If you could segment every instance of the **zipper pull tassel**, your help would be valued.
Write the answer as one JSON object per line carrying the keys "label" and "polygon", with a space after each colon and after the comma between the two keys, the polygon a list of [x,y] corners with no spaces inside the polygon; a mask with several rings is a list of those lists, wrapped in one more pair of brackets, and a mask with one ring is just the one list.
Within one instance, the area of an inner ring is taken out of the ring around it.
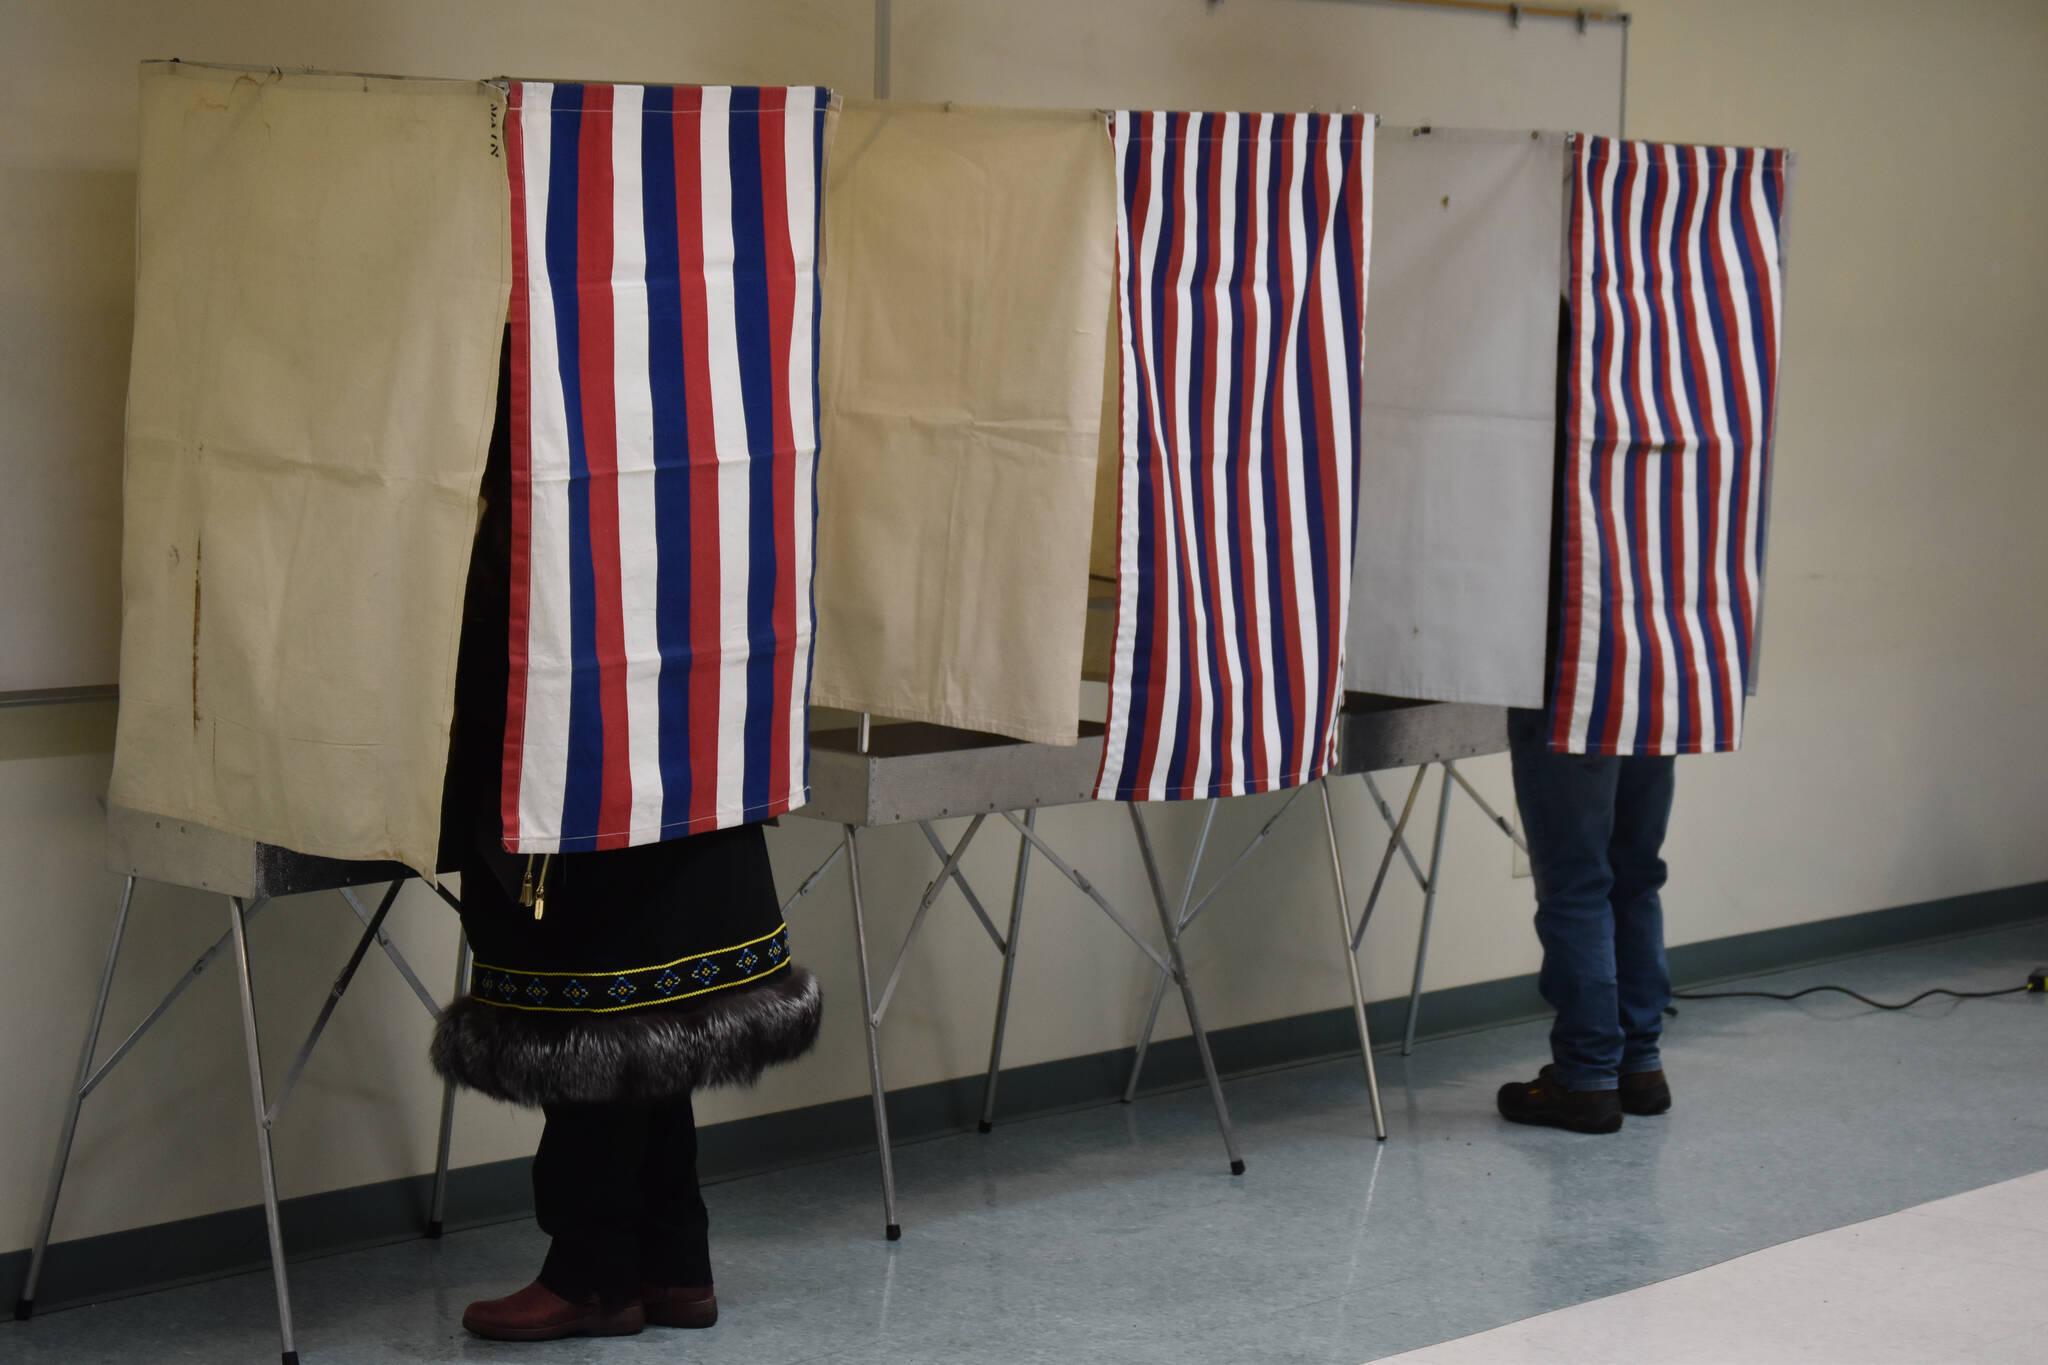
{"label": "zipper pull tassel", "polygon": [[535,900],[535,893],[533,869],[534,855],[528,855],[526,861],[524,875],[519,896],[519,904],[523,907],[533,907]]}
{"label": "zipper pull tassel", "polygon": [[546,880],[552,855],[547,854],[542,856],[541,872],[539,882],[534,891],[532,902],[535,920],[539,921],[543,917],[546,891]]}

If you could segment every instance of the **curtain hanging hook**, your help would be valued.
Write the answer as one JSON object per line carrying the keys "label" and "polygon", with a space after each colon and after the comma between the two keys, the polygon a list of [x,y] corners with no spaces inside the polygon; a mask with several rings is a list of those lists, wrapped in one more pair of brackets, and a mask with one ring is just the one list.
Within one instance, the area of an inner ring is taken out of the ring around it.
{"label": "curtain hanging hook", "polygon": [[1587,31],[1588,17],[1588,12],[1582,8],[1577,11],[1576,19],[1578,32],[1582,35]]}
{"label": "curtain hanging hook", "polygon": [[1510,4],[1508,8],[1511,25],[1513,29],[1520,29],[1522,20],[1522,8],[1520,4]]}

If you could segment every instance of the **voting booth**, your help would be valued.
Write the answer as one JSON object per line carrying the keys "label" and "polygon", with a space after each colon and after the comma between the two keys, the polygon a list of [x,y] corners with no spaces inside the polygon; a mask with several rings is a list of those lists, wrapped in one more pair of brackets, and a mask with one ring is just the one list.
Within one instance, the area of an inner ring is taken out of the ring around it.
{"label": "voting booth", "polygon": [[[1505,749],[1507,707],[1547,708],[1558,752],[1670,753],[1734,748],[1754,671],[1782,295],[1785,153],[1628,142],[1561,131],[1393,126],[1361,110],[1047,110],[853,100],[824,89],[409,80],[170,64],[145,65],[135,354],[128,411],[121,714],[109,818],[111,860],[127,879],[23,1301],[31,1309],[80,1104],[196,976],[224,954],[236,970],[285,1359],[295,1349],[268,1134],[331,1013],[374,946],[440,1011],[382,928],[405,878],[440,885],[441,814],[464,583],[508,336],[514,504],[504,851],[521,857],[624,847],[790,814],[839,826],[834,852],[785,898],[785,912],[837,869],[849,885],[888,1238],[902,1232],[879,1037],[911,947],[939,901],[957,895],[991,939],[996,1010],[981,1120],[992,1125],[1032,861],[1078,889],[1158,971],[1126,1099],[1169,986],[1181,993],[1232,1173],[1244,1171],[1181,937],[1311,788],[1323,814],[1336,961],[1349,983],[1376,1138],[1386,1138],[1357,952],[1397,859],[1426,896],[1404,1045],[1411,1044],[1453,790],[1518,839],[1455,764]],[[283,1083],[262,1076],[245,923],[283,895],[339,892],[364,931]],[[227,900],[228,930],[136,1030],[102,1060],[98,1037],[133,895],[150,880],[203,888]],[[861,858],[867,831],[914,824],[938,863],[885,974],[871,958]],[[1092,803],[1132,828],[1152,906],[1120,905],[1036,827],[1039,809]],[[1348,885],[1328,784],[1359,775],[1388,833],[1363,899]],[[1019,838],[1007,914],[962,871],[968,847],[999,823]],[[1204,881],[1217,803],[1269,792],[1286,801]],[[1209,802],[1189,865],[1162,865],[1144,806]],[[1442,770],[1426,868],[1414,816],[1429,766]],[[432,1231],[439,1231],[452,1110],[444,1104]],[[1373,774],[1416,769],[1397,812]],[[1083,716],[1082,678],[1108,683],[1103,716]],[[857,714],[852,727],[813,725],[813,706]]]}

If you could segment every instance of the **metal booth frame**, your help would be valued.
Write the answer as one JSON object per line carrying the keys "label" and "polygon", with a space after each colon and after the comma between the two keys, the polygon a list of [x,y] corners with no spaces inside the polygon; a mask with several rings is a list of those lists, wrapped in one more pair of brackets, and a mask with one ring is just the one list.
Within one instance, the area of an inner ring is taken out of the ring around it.
{"label": "metal booth frame", "polygon": [[[1128,917],[1036,831],[1037,810],[1090,802],[1104,744],[1100,724],[1085,724],[1075,746],[1051,746],[917,722],[822,732],[812,735],[811,802],[791,814],[839,825],[841,841],[783,903],[785,917],[844,857],[851,899],[864,1031],[888,1241],[902,1236],[879,1033],[911,952],[941,891],[954,885],[1003,960],[978,1129],[987,1134],[993,1126],[1031,856],[1037,853],[1109,918],[1158,967],[1159,975],[1122,1099],[1135,1101],[1149,1042],[1169,984],[1178,985],[1234,1176],[1245,1169],[1181,947],[1181,936],[1301,797],[1314,787],[1322,807],[1332,889],[1376,1139],[1388,1138],[1357,955],[1395,854],[1402,854],[1426,896],[1402,1050],[1412,1049],[1452,785],[1464,788],[1492,822],[1520,844],[1520,837],[1454,766],[1457,760],[1506,750],[1506,711],[1498,706],[1411,701],[1349,693],[1341,720],[1338,763],[1323,779],[1294,789],[1197,900],[1193,894],[1218,804],[1212,799],[1176,903],[1172,901],[1139,803],[1125,802],[1165,944],[1163,953],[1148,943]],[[869,946],[858,842],[860,831],[915,824],[941,864],[921,896],[879,992]],[[1346,775],[1361,775],[1390,832],[1370,892],[1353,920],[1328,783]],[[997,924],[959,865],[991,815],[1015,828],[1020,839],[1006,934]],[[1408,824],[1430,765],[1444,769],[1430,871],[1425,875],[1405,840]],[[1380,794],[1371,774],[1409,766],[1417,771],[1398,819]],[[937,819],[967,817],[970,823],[950,849],[932,826]]]}
{"label": "metal booth frame", "polygon": [[[412,870],[396,863],[347,861],[310,856],[188,822],[112,806],[108,812],[109,862],[125,878],[110,942],[69,1099],[24,1285],[14,1308],[18,1321],[32,1316],[83,1102],[207,969],[225,954],[234,965],[249,1080],[251,1110],[284,1365],[298,1365],[271,1133],[323,1033],[373,944],[381,949],[433,1018],[443,1010],[383,926]],[[263,1073],[247,936],[247,925],[277,898],[336,891],[364,928],[336,978],[276,1090],[268,1089]],[[226,901],[228,926],[103,1060],[95,1060],[138,883],[143,880],[218,894]],[[444,1083],[432,1193],[424,1236],[437,1239],[443,1232],[453,1127],[454,1087]],[[471,958],[460,932],[454,997],[466,994]],[[389,883],[374,911],[366,909],[356,889]],[[443,901],[459,910],[459,900],[443,886],[434,887]]]}
{"label": "metal booth frame", "polygon": [[[883,1192],[886,1239],[898,1240],[901,1230],[879,1038],[882,1024],[910,953],[941,890],[956,885],[1004,960],[981,1122],[982,1132],[991,1128],[1031,855],[1037,853],[1109,918],[1167,979],[1179,984],[1233,1176],[1245,1169],[1164,891],[1148,829],[1134,804],[1129,813],[1149,879],[1164,942],[1163,951],[1147,940],[1134,922],[1036,831],[1036,812],[1044,807],[1090,802],[1103,747],[1101,726],[1087,726],[1072,747],[1030,743],[923,723],[859,728],[812,735],[811,802],[793,814],[839,825],[841,843],[784,903],[785,915],[844,856],[853,913],[863,1020]],[[876,993],[868,941],[859,849],[860,831],[915,823],[941,860],[940,870],[925,889],[881,991]],[[959,864],[990,816],[998,815],[1020,834],[1007,936],[998,929]],[[950,850],[932,827],[933,820],[969,816],[969,825]]]}
{"label": "metal booth frame", "polygon": [[[1102,749],[1101,726],[1087,726],[1074,746],[1032,744],[921,723],[825,732],[813,736],[812,801],[795,814],[840,826],[840,843],[783,903],[785,916],[844,857],[853,912],[859,981],[888,1240],[902,1236],[879,1034],[910,952],[942,890],[955,886],[1003,960],[979,1128],[986,1134],[993,1125],[1032,854],[1037,853],[1103,913],[1159,971],[1122,1099],[1135,1100],[1152,1034],[1169,984],[1178,985],[1233,1176],[1246,1170],[1182,950],[1182,936],[1312,785],[1322,807],[1333,893],[1376,1139],[1387,1138],[1357,954],[1397,853],[1425,894],[1402,1050],[1412,1050],[1453,787],[1462,788],[1496,827],[1524,848],[1522,838],[1455,767],[1457,760],[1505,750],[1505,712],[1501,707],[1401,701],[1351,694],[1342,715],[1338,761],[1327,776],[1295,789],[1196,898],[1195,891],[1219,803],[1211,800],[1175,902],[1138,802],[1125,802],[1165,947],[1154,947],[1134,921],[1036,831],[1038,809],[1090,803]],[[283,1362],[298,1362],[270,1133],[371,946],[380,947],[432,1017],[443,1009],[383,928],[410,870],[394,863],[349,862],[304,855],[182,821],[114,807],[108,815],[110,863],[125,879],[15,1317],[32,1316],[83,1103],[201,975],[225,954],[234,965]],[[270,1090],[263,1074],[247,937],[247,925],[275,899],[318,892],[338,892],[364,928],[276,1089]],[[99,1043],[139,881],[208,891],[227,900],[229,926],[102,1060]],[[868,939],[858,840],[861,831],[914,823],[939,860],[878,993]],[[1330,781],[1360,775],[1389,832],[1369,891],[1354,918],[1346,890]],[[995,921],[960,866],[963,857],[992,814],[1015,828],[1020,840],[1006,932]],[[443,1232],[453,1129],[454,1087],[444,1084],[427,1237]],[[1428,872],[1406,842],[1411,819],[1431,765],[1443,769]],[[1381,793],[1372,774],[1409,766],[1416,771],[1398,816]],[[460,933],[454,999],[466,994],[471,959]],[[953,816],[970,821],[950,848],[932,823]],[[357,889],[388,883],[374,911],[366,907]],[[439,898],[459,910],[457,896],[437,885]]]}

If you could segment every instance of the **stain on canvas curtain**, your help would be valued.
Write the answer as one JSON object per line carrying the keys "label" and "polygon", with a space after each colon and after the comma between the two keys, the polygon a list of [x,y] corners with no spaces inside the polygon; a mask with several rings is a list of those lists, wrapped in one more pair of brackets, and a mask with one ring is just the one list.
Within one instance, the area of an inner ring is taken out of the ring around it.
{"label": "stain on canvas curtain", "polygon": [[127,417],[121,701],[111,800],[320,856],[400,860],[431,876],[436,852],[463,592],[494,405],[509,284],[509,227],[500,93],[479,83],[241,72],[152,62],[142,67],[136,316]]}

